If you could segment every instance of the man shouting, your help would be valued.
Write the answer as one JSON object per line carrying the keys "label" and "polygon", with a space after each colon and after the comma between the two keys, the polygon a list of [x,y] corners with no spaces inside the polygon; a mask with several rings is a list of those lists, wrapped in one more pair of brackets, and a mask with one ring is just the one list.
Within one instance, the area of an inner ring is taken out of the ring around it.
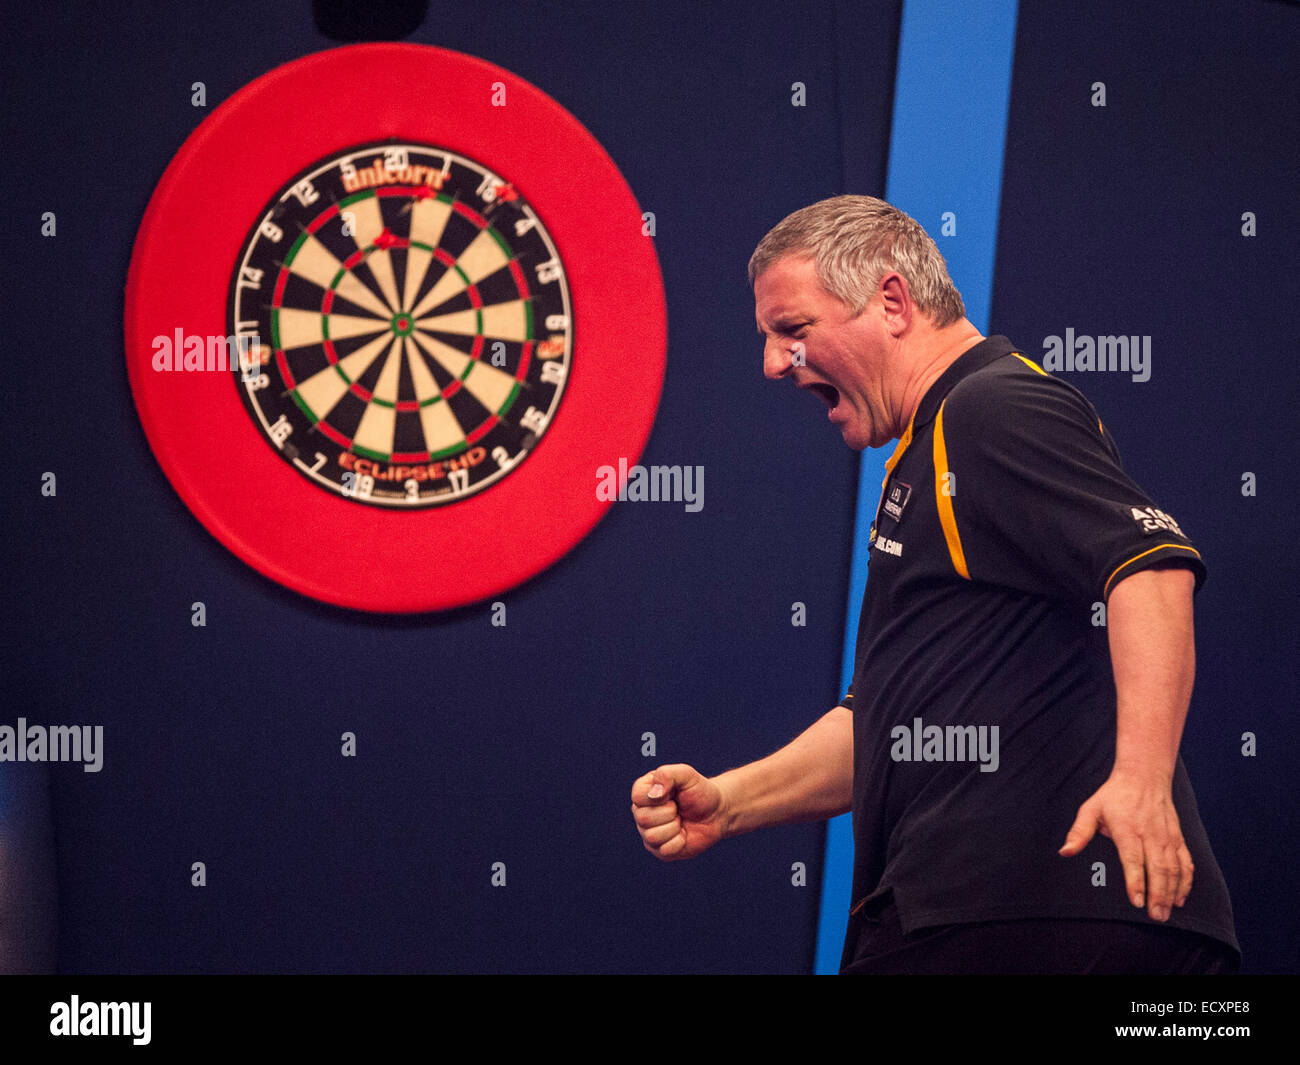
{"label": "man shouting", "polygon": [[780,752],[711,778],[686,765],[664,765],[634,782],[631,811],[647,850],[664,861],[691,858],[726,837],[769,825],[824,819],[852,809],[855,844],[853,898],[842,973],[1232,973],[1240,961],[1226,886],[1207,839],[1178,749],[1194,677],[1193,596],[1207,572],[1194,544],[1124,471],[1116,445],[1085,396],[1049,374],[1002,336],[983,337],[969,320],[936,245],[913,219],[878,199],[842,195],[796,211],[762,239],[749,264],[767,376],[817,393],[849,448],[877,448],[897,439],[869,536],[870,558],[851,687],[844,699]]}

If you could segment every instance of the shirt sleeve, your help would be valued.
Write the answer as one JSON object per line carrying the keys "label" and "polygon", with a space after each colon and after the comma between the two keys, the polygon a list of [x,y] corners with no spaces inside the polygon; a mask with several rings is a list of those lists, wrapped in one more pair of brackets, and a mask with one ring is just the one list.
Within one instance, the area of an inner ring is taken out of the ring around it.
{"label": "shirt sleeve", "polygon": [[1175,519],[1157,507],[1123,469],[1117,449],[1089,402],[1072,386],[1026,365],[1024,372],[977,373],[956,385],[936,416],[934,447],[940,511],[954,565],[964,565],[970,579],[1005,585],[1036,594],[1070,598],[1085,603],[1105,601],[1119,580],[1148,567],[1173,564],[1193,569],[1198,591],[1207,573],[1199,553]]}

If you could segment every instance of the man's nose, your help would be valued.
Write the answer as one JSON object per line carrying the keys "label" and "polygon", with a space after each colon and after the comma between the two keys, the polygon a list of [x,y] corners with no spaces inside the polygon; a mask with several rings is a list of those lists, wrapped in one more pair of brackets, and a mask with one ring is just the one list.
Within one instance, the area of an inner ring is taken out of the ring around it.
{"label": "man's nose", "polygon": [[766,341],[764,349],[764,375],[771,380],[777,380],[788,374],[792,366],[792,360],[788,345],[779,338],[771,338]]}

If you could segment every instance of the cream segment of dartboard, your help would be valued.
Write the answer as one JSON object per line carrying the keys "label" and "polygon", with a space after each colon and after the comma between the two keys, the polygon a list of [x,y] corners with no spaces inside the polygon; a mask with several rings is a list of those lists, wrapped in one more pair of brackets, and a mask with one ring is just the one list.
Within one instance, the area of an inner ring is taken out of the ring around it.
{"label": "cream segment of dartboard", "polygon": [[324,338],[325,322],[328,318],[329,339],[334,340],[344,339],[389,331],[389,321],[336,314],[324,316],[318,311],[306,311],[281,307],[275,311],[280,347],[286,350],[314,344],[320,344]]}
{"label": "cream segment of dartboard", "polygon": [[[370,196],[354,202],[349,208],[355,215],[354,238],[358,248],[363,250],[373,244],[385,229],[378,197]],[[385,317],[398,313],[401,309],[389,251],[383,247],[370,251],[365,260],[389,305]]]}
{"label": "cream segment of dartboard", "polygon": [[[327,290],[342,268],[342,263],[313,235],[307,233],[288,267],[291,272]],[[368,310],[387,321],[391,314],[380,299],[350,272],[345,272],[333,290],[340,296],[354,304]]]}
{"label": "cream segment of dartboard", "polygon": [[411,312],[414,317],[418,318],[463,291],[470,284],[474,284],[510,263],[508,255],[493,236],[486,230],[482,230],[456,260],[456,269],[448,269],[429,292]]}
{"label": "cream segment of dartboard", "polygon": [[391,405],[397,401],[398,385],[403,346],[400,337],[393,337],[391,346],[387,354],[373,393],[374,398],[385,401],[384,403],[369,402],[354,435],[354,443],[369,450],[382,453],[391,453],[394,449],[396,421],[396,409]]}
{"label": "cream segment of dartboard", "polygon": [[374,359],[380,356],[393,338],[386,336],[380,336],[339,361],[338,367],[344,374],[339,373],[333,365],[328,366],[297,384],[297,394],[319,420],[325,418],[350,387],[350,382],[359,378],[366,370]]}

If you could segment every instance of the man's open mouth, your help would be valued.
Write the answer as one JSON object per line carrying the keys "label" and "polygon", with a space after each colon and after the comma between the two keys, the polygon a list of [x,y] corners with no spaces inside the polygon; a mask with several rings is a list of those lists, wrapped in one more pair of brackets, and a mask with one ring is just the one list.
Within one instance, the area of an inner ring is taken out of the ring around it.
{"label": "man's open mouth", "polygon": [[807,387],[821,398],[826,404],[828,409],[832,410],[838,405],[840,397],[837,389],[829,385],[820,383],[813,383],[807,386]]}

